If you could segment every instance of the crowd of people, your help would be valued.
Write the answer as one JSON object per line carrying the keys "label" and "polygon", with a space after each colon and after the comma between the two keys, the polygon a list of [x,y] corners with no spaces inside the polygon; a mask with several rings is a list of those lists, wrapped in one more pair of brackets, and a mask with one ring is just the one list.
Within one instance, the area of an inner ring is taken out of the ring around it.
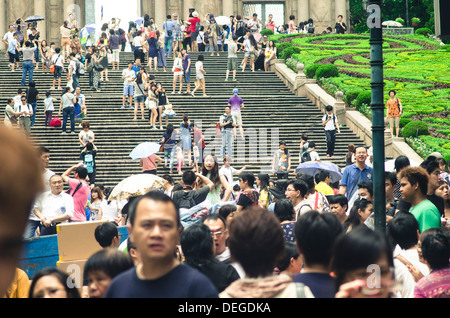
{"label": "crowd of people", "polygon": [[[158,164],[170,165],[170,174],[163,176],[164,186],[141,196],[118,202],[108,200],[109,190],[96,183],[96,155],[95,136],[86,120],[82,121],[79,137],[81,163],[70,167],[60,176],[49,169],[50,150],[42,146],[36,154],[24,137],[10,129],[0,128],[1,174],[18,182],[1,186],[0,239],[13,244],[0,244],[2,255],[11,255],[12,261],[0,280],[0,291],[8,297],[107,298],[157,297],[162,298],[345,298],[367,297],[420,298],[448,297],[450,293],[450,213],[448,164],[439,153],[432,154],[417,167],[411,167],[408,157],[400,156],[395,159],[395,171],[385,171],[387,233],[381,233],[374,228],[373,195],[373,173],[368,148],[349,146],[347,165],[340,180],[332,182],[331,173],[325,170],[312,174],[293,171],[286,141],[281,141],[273,157],[271,172],[254,175],[244,167],[239,170],[232,167],[233,139],[244,138],[241,114],[244,102],[236,88],[216,126],[223,137],[220,157],[203,153],[205,146],[202,132],[185,113],[179,127],[166,123],[165,131],[161,120],[172,116],[167,90],[142,66],[147,54],[149,70],[155,70],[166,58],[174,58],[173,93],[183,93],[182,82],[189,83],[191,61],[181,32],[191,31],[191,52],[203,44],[206,52],[220,54],[224,41],[221,31],[229,29],[228,53],[229,69],[235,77],[239,44],[245,52],[243,72],[249,59],[253,70],[258,48],[254,35],[262,28],[256,14],[246,22],[245,35],[239,36],[241,17],[237,17],[228,28],[218,27],[213,15],[206,16],[207,32],[197,28],[198,14],[192,11],[190,21],[180,22],[177,14],[170,15],[162,27],[166,35],[162,43],[157,25],[147,15],[132,42],[135,59],[121,72],[124,83],[122,108],[134,108],[134,121],[140,108],[143,120],[145,103],[150,110],[150,124],[154,130],[159,117],[164,159],[156,155],[141,160],[142,173],[157,174]],[[24,271],[12,267],[20,256],[8,250],[22,245],[22,239],[56,234],[56,225],[65,222],[83,222],[89,220],[108,220],[95,231],[95,237],[103,249],[89,258],[85,266],[81,294],[69,275],[57,269],[44,269],[28,279]],[[53,62],[58,88],[66,59],[69,85],[62,92],[58,115],[63,114],[62,133],[66,133],[67,120],[71,118],[71,133],[75,134],[76,104],[80,115],[87,114],[86,100],[77,81],[84,62],[72,46],[69,37],[77,37],[77,23],[73,21],[63,24],[61,46],[48,56]],[[108,81],[108,64],[102,66],[103,50],[111,50],[114,71],[119,69],[120,34],[115,34],[119,23],[114,19],[106,27],[98,45],[89,46],[84,65],[92,80],[92,89],[98,92],[103,78]],[[30,74],[29,88],[8,101],[7,118],[11,124],[18,124],[29,134],[35,122],[36,102],[40,97],[29,66],[25,66]],[[335,139],[341,130],[330,105],[322,119],[327,145],[327,158],[333,158]],[[321,161],[314,141],[303,135],[300,141],[299,163]],[[23,51],[24,62],[39,63],[30,47],[36,32],[24,40],[23,47],[16,44],[18,33],[13,32],[12,48]],[[202,88],[205,98],[203,55],[199,54],[195,64],[197,84],[191,92],[189,84],[185,93],[193,95]],[[56,99],[51,95],[56,82],[45,98],[46,125],[51,125]],[[117,226],[128,226],[129,236],[121,245]],[[175,163],[181,179],[177,184],[171,176]],[[21,202],[14,200],[16,193],[25,193]],[[391,97],[393,105],[400,104],[393,91]],[[11,70],[18,69],[13,55]],[[203,40],[206,33],[209,38],[209,49]],[[270,19],[266,27],[275,28],[275,23]],[[203,37],[201,44],[195,38],[196,32]],[[267,48],[275,50],[273,43],[267,42]],[[398,117],[402,109],[388,116]],[[371,275],[374,267],[378,276]]]}

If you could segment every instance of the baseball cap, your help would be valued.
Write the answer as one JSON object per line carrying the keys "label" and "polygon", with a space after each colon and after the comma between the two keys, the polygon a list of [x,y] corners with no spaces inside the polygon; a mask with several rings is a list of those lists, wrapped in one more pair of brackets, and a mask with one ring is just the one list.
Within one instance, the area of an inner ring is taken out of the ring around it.
{"label": "baseball cap", "polygon": [[237,95],[239,91],[236,87],[234,90],[233,88],[233,94]]}

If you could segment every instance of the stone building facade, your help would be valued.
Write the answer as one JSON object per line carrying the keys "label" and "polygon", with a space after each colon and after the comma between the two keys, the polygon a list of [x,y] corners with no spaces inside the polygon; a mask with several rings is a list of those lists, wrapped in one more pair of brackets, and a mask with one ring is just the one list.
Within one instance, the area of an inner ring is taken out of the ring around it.
{"label": "stone building facade", "polygon": [[[297,23],[312,18],[316,26],[316,33],[320,33],[329,26],[334,26],[338,14],[342,14],[347,25],[349,20],[349,0],[220,0],[140,0],[140,16],[146,13],[155,18],[157,24],[161,26],[167,15],[175,12],[180,14],[181,18],[188,19],[189,9],[195,9],[203,20],[206,14],[211,13],[217,16],[243,15],[246,7],[249,14],[252,6],[267,7],[274,4],[281,5],[283,11],[284,23],[288,23],[290,14],[295,15]],[[77,17],[80,26],[93,22],[94,16],[91,12],[95,6],[95,0],[0,0],[0,35],[6,34],[9,25],[19,17],[25,18],[32,15],[39,15],[44,17],[45,21],[39,22],[38,27],[41,33],[41,38],[58,43],[60,39],[59,28],[71,12]],[[123,0],[124,5],[131,0]]]}

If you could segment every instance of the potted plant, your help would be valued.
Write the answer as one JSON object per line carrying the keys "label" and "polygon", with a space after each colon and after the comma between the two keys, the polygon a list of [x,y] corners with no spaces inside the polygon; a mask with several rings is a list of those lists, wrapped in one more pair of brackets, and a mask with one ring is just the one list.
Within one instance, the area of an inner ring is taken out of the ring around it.
{"label": "potted plant", "polygon": [[399,17],[396,19],[395,20],[395,21],[403,25],[405,24],[405,20]]}
{"label": "potted plant", "polygon": [[418,26],[420,22],[420,19],[415,17],[414,16],[411,20],[413,26]]}

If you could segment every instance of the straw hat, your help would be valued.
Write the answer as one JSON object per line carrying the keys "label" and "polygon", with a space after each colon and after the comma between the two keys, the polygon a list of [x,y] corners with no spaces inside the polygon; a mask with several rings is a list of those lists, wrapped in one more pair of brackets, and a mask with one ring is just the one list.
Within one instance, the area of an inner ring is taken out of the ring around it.
{"label": "straw hat", "polygon": [[193,17],[198,17],[198,12],[194,11],[192,14]]}

